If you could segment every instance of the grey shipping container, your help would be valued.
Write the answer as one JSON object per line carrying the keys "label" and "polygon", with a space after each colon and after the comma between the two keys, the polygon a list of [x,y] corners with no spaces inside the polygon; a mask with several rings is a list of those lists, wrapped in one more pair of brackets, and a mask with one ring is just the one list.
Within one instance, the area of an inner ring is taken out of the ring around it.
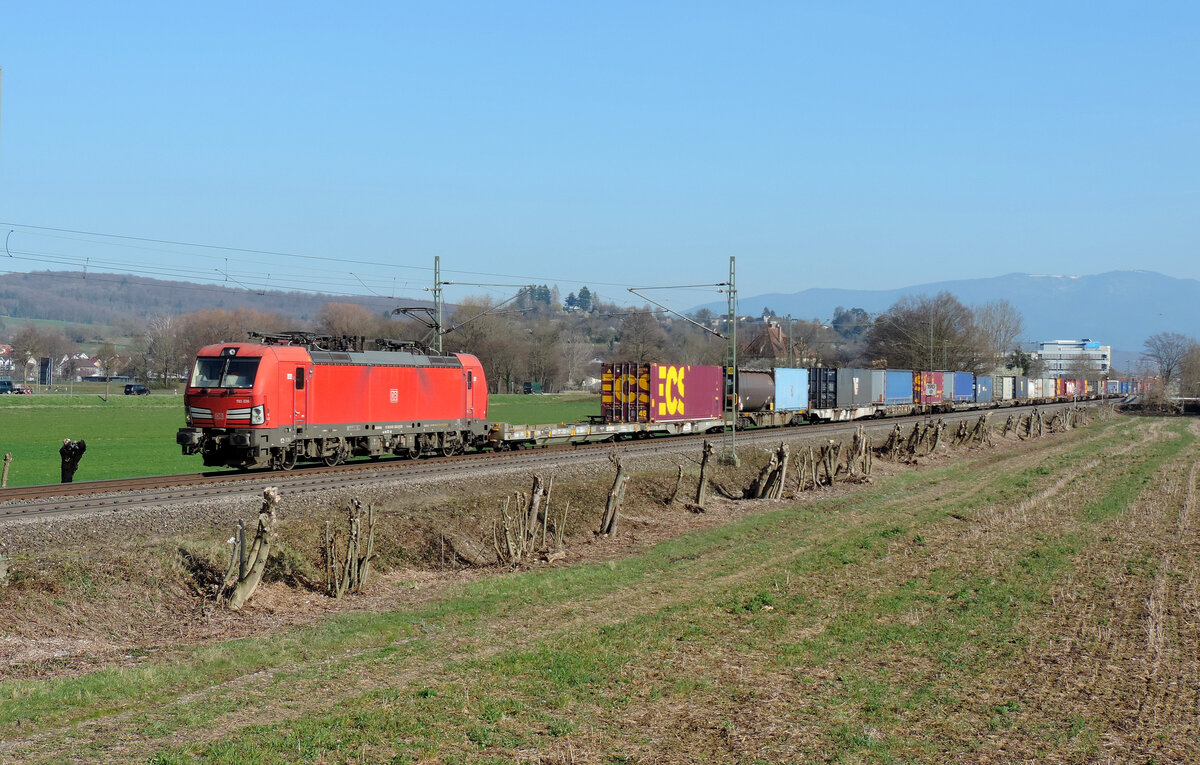
{"label": "grey shipping container", "polygon": [[1029,378],[1022,376],[1014,377],[1014,389],[1013,398],[1021,399],[1025,399],[1029,397]]}
{"label": "grey shipping container", "polygon": [[839,408],[853,408],[883,404],[886,390],[885,374],[883,370],[860,369],[850,368],[837,370],[837,404]]}

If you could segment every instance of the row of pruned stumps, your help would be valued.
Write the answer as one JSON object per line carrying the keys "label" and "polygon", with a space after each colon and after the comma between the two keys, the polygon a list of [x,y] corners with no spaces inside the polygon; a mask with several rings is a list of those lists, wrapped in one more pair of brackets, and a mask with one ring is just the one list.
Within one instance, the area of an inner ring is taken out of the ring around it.
{"label": "row of pruned stumps", "polygon": [[[251,598],[261,581],[270,555],[272,543],[277,535],[278,506],[281,495],[276,487],[264,489],[264,497],[253,536],[248,539],[246,524],[239,518],[232,538],[230,560],[222,581],[216,592],[217,601],[233,610],[238,610]],[[356,498],[347,505],[347,529],[344,535],[326,521],[323,551],[326,579],[325,588],[328,595],[335,598],[360,591],[369,578],[374,557],[375,515],[373,505],[364,508]]]}

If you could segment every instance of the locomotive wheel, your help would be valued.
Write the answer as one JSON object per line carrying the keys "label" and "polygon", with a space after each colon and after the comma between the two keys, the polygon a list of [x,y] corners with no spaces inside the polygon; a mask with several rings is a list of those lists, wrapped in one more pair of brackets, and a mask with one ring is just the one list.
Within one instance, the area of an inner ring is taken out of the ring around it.
{"label": "locomotive wheel", "polygon": [[341,451],[334,454],[324,456],[323,459],[324,464],[329,467],[333,467],[341,464],[344,460]]}
{"label": "locomotive wheel", "polygon": [[420,456],[420,451],[417,447],[413,446],[399,453],[403,457],[410,460],[417,460]]}
{"label": "locomotive wheel", "polygon": [[282,449],[278,463],[278,469],[285,471],[289,471],[293,469],[297,463],[297,453],[295,449]]}

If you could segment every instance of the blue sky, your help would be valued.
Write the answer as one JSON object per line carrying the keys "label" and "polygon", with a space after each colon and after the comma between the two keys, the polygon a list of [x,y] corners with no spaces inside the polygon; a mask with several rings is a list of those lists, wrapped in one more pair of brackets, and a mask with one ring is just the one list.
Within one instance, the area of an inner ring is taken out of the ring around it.
{"label": "blue sky", "polygon": [[[0,17],[0,213],[7,271],[83,268],[278,288],[425,298],[435,254],[448,281],[488,283],[557,282],[564,296],[584,284],[605,298],[634,301],[626,286],[721,283],[735,255],[742,296],[820,286],[877,289],[1014,272],[1083,274],[1133,267],[1200,279],[1200,5],[1193,3],[435,3],[67,3],[8,3]],[[664,293],[677,308],[723,299],[712,289]],[[511,289],[453,285],[447,298]]]}

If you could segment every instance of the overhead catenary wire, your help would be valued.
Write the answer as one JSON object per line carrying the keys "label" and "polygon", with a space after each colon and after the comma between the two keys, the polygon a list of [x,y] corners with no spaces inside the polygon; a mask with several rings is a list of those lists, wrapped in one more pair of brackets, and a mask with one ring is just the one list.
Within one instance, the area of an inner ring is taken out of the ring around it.
{"label": "overhead catenary wire", "polygon": [[[254,295],[263,295],[268,291],[289,291],[364,299],[402,299],[396,292],[417,293],[428,289],[404,286],[397,291],[395,273],[373,274],[345,270],[346,265],[363,265],[389,270],[402,269],[419,273],[432,272],[429,266],[338,256],[314,255],[274,250],[94,231],[84,229],[8,222],[0,223],[11,227],[6,239],[6,252],[10,260],[70,268],[85,272],[90,280],[98,271],[153,278],[212,283],[214,270],[228,282],[233,282]],[[12,252],[8,241],[15,235],[21,233],[96,247],[115,247],[172,256],[170,265],[58,252],[48,252],[23,248]],[[520,284],[495,284],[496,287],[519,287],[540,283],[546,284],[591,286],[594,296],[596,287],[627,288],[626,284],[602,280],[523,275],[465,270],[445,269],[446,274],[517,280]],[[230,254],[296,259],[307,262],[336,264],[337,270],[305,272],[255,260],[252,265],[266,265],[271,269],[259,271],[249,268],[229,269]],[[187,262],[193,258],[221,260],[223,268],[204,268]],[[450,279],[445,284],[456,286],[476,286],[471,282]],[[681,285],[678,290],[710,289],[710,285]],[[371,295],[364,295],[353,288],[355,282]],[[14,269],[3,273],[28,273]],[[390,286],[372,288],[371,283]]]}

